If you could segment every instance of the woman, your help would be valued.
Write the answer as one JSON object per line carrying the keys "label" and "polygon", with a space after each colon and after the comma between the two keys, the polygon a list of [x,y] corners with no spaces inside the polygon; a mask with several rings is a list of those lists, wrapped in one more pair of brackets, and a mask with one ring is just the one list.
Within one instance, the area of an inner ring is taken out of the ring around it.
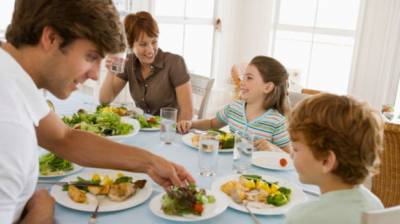
{"label": "woman", "polygon": [[178,120],[191,120],[193,115],[192,94],[190,79],[184,60],[181,56],[166,52],[158,48],[158,41],[159,29],[157,23],[151,15],[147,12],[142,11],[135,14],[130,14],[125,17],[124,22],[129,47],[132,49],[133,53],[128,55],[125,66],[124,72],[116,74],[110,71],[111,65],[113,58],[109,58],[105,61],[108,72],[100,90],[100,103],[109,103],[114,100],[128,81],[131,95],[137,106],[143,109],[145,113],[149,114],[158,115],[161,107],[173,107],[179,109]]}

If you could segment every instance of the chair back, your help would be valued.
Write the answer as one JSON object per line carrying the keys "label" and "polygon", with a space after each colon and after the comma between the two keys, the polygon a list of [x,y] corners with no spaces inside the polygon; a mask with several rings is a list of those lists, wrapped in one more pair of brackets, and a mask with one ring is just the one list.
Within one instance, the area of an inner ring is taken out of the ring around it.
{"label": "chair back", "polygon": [[380,198],[385,207],[390,207],[400,205],[400,124],[390,123],[385,123],[384,136],[384,148],[383,152],[381,156],[381,163],[380,170],[379,174],[372,178],[372,184],[371,191]]}
{"label": "chair back", "polygon": [[396,206],[396,207],[387,208],[382,210],[370,211],[362,213],[362,224],[391,224],[398,223],[400,220],[400,206]]}
{"label": "chair back", "polygon": [[214,79],[199,75],[193,74],[191,74],[191,83],[193,96],[194,106],[194,112],[196,116],[197,114],[197,119],[202,119],[205,117],[206,113],[207,106],[211,91],[214,81]]}
{"label": "chair back", "polygon": [[300,93],[296,92],[289,91],[288,95],[289,107],[290,108],[292,108],[297,104],[306,98],[310,96],[309,94]]}

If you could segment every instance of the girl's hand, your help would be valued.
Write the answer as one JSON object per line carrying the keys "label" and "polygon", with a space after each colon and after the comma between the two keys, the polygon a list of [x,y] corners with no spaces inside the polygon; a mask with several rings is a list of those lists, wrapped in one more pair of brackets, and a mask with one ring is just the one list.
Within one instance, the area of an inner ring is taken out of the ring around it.
{"label": "girl's hand", "polygon": [[191,128],[192,124],[192,122],[188,120],[183,120],[179,122],[178,122],[176,127],[178,132],[178,133],[183,134],[184,134],[188,133]]}
{"label": "girl's hand", "polygon": [[264,139],[258,139],[254,141],[254,147],[255,147],[257,151],[281,151],[281,149],[277,146],[269,142],[268,140]]}

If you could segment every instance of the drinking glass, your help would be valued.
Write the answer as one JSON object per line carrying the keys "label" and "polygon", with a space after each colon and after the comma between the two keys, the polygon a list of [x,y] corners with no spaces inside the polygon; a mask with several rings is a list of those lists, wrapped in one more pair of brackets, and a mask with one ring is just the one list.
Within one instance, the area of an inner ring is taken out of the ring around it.
{"label": "drinking glass", "polygon": [[127,43],[127,39],[125,29],[123,24],[121,27],[121,31],[123,36],[124,44],[126,47],[127,48],[123,51],[112,55],[109,57],[112,59],[111,66],[111,71],[118,74],[119,73],[123,73],[127,56],[130,52],[131,51]]}
{"label": "drinking glass", "polygon": [[218,161],[219,141],[219,135],[217,132],[209,131],[207,133],[200,135],[199,148],[198,155],[198,159],[200,174],[202,176],[214,176],[216,173]]}
{"label": "drinking glass", "polygon": [[123,73],[124,71],[125,63],[127,55],[127,52],[125,51],[123,52],[119,52],[121,53],[114,54],[110,56],[112,60],[111,65],[111,71],[118,74],[119,73]]}
{"label": "drinking glass", "polygon": [[245,173],[249,168],[251,165],[252,159],[252,155],[254,148],[254,134],[253,134],[249,132],[242,134],[239,132],[235,132],[235,141],[233,155],[233,167],[232,167],[235,172],[241,174]]}
{"label": "drinking glass", "polygon": [[160,113],[161,122],[160,129],[160,140],[166,144],[171,144],[174,138],[175,138],[176,128],[176,123],[178,110],[176,108],[168,107],[163,107],[165,108],[161,108]]}

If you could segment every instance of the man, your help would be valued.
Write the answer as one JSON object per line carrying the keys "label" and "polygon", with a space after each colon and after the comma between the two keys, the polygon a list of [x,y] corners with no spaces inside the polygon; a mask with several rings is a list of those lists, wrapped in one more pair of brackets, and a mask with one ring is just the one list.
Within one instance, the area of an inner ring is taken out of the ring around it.
{"label": "man", "polygon": [[64,158],[84,166],[118,169],[146,173],[156,182],[165,188],[172,185],[182,185],[185,181],[193,182],[193,178],[180,166],[164,159],[145,150],[116,143],[90,133],[72,129],[66,126],[56,114],[50,111],[39,89],[46,89],[59,98],[64,99],[82,83],[88,79],[98,80],[100,63],[105,54],[118,52],[124,49],[121,25],[115,8],[110,0],[76,0],[72,1],[56,0],[16,0],[13,17],[6,33],[7,42],[1,44],[0,49],[0,127],[0,223],[18,222],[23,223],[53,223],[54,201],[45,190],[34,193],[38,175],[38,165],[37,144]]}

